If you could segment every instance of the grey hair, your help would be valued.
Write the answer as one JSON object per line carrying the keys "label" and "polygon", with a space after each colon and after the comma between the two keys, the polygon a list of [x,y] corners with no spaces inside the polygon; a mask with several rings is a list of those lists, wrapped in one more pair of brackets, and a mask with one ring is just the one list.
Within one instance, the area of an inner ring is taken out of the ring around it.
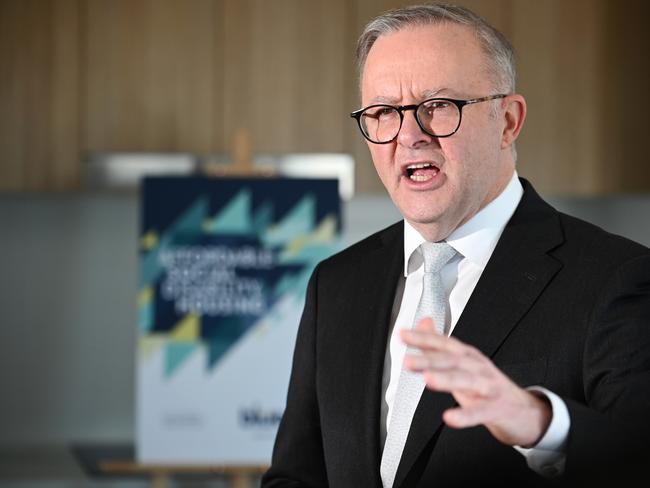
{"label": "grey hair", "polygon": [[360,83],[367,55],[375,42],[380,36],[414,26],[435,25],[445,23],[453,23],[466,26],[474,30],[476,36],[488,60],[488,68],[492,76],[496,89],[512,94],[515,90],[516,77],[514,53],[513,47],[504,35],[492,26],[484,19],[468,9],[460,6],[448,4],[425,4],[390,10],[371,20],[366,26],[357,43],[356,56],[356,67]]}

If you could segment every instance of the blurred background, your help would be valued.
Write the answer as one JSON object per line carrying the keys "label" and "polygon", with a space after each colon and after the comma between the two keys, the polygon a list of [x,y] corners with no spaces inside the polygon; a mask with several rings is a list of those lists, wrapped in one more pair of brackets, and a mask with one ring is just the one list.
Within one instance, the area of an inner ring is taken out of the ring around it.
{"label": "blurred background", "polygon": [[[155,171],[184,172],[238,161],[237,139],[245,133],[247,155],[255,162],[294,155],[339,154],[354,160],[353,191],[343,206],[346,241],[350,243],[400,218],[376,176],[364,142],[348,112],[359,107],[353,60],[354,44],[364,24],[380,11],[414,2],[390,0],[0,0],[0,311],[0,486],[148,486],[145,479],[95,479],[87,476],[71,448],[80,443],[132,445],[134,438],[134,379],[138,224],[138,176],[148,171],[141,158],[131,158],[134,174],[120,182],[105,176],[106,166],[117,155],[158,156]],[[477,0],[456,2],[476,10],[510,38],[518,54],[518,90],[528,101],[528,119],[518,143],[518,171],[557,207],[650,246],[650,162],[647,154],[650,72],[647,20],[650,8],[645,0]],[[208,482],[226,486],[229,481],[219,478]],[[178,486],[207,483],[184,480]]]}

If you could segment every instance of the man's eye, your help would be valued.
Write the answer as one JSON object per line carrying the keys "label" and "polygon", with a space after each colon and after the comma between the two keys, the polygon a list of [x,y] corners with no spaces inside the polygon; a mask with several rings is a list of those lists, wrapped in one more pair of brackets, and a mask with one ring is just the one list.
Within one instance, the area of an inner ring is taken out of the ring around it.
{"label": "man's eye", "polygon": [[378,107],[371,111],[366,111],[366,115],[372,118],[378,119],[381,118],[387,118],[392,116],[397,112],[391,107]]}
{"label": "man's eye", "polygon": [[432,118],[439,118],[447,116],[450,116],[455,113],[455,109],[454,105],[450,102],[443,100],[432,100],[432,101],[425,103],[420,110],[419,113],[421,117]]}
{"label": "man's eye", "polygon": [[444,109],[449,108],[450,104],[450,102],[444,101],[433,101],[425,105],[427,109],[432,111],[440,109]]}

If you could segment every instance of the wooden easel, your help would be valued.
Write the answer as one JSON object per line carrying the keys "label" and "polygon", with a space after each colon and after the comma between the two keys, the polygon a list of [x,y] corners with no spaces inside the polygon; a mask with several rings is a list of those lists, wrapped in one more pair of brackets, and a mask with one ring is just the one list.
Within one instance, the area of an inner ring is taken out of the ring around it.
{"label": "wooden easel", "polygon": [[253,148],[252,139],[250,133],[247,129],[241,128],[234,133],[231,148],[231,156],[232,162],[228,164],[208,163],[204,165],[204,172],[207,176],[218,177],[272,177],[277,173],[271,168],[258,168],[253,165]]}
{"label": "wooden easel", "polygon": [[99,469],[106,474],[122,476],[147,476],[151,479],[150,488],[169,488],[172,476],[186,474],[211,475],[218,475],[225,476],[230,482],[230,486],[234,488],[249,488],[253,486],[254,478],[264,473],[267,468],[266,466],[227,466],[193,465],[141,464],[134,461],[122,460],[104,461],[99,463]]}

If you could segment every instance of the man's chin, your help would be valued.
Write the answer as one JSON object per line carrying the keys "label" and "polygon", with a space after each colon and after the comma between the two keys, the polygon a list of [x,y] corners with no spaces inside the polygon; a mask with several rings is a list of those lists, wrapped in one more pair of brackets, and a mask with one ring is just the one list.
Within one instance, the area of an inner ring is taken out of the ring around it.
{"label": "man's chin", "polygon": [[430,213],[425,215],[421,214],[410,214],[406,215],[403,213],[405,220],[424,237],[428,241],[436,242],[444,239],[449,236],[454,229],[454,226],[440,215]]}
{"label": "man's chin", "polygon": [[445,213],[444,209],[437,207],[430,200],[425,202],[417,202],[417,205],[397,205],[400,210],[402,215],[411,223],[414,225],[438,225],[440,222],[445,220]]}
{"label": "man's chin", "polygon": [[414,226],[436,226],[441,224],[442,216],[436,214],[434,215],[411,214],[405,213],[407,214],[403,214],[406,220]]}

